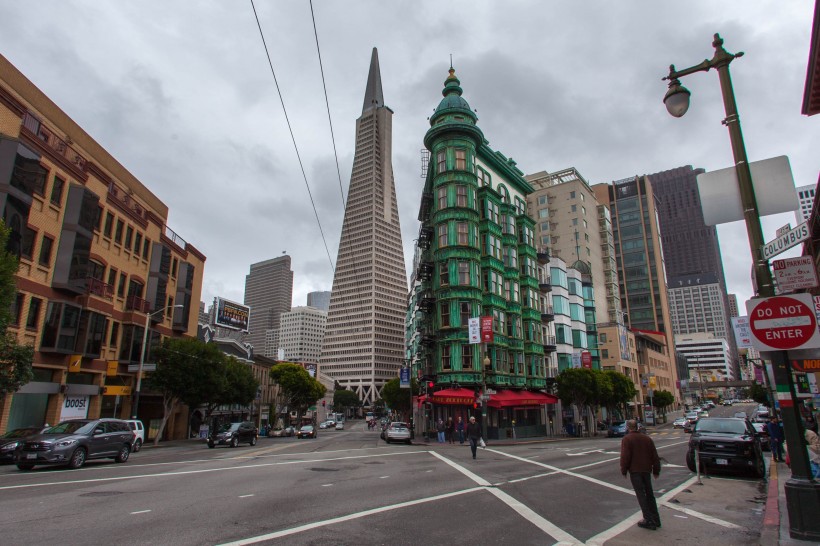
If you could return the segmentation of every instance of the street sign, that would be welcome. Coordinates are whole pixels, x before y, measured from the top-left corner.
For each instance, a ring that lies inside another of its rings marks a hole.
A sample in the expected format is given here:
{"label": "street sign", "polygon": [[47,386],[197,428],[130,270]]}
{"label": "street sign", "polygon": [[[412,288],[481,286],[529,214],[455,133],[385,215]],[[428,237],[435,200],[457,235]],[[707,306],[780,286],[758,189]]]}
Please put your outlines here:
{"label": "street sign", "polygon": [[788,296],[777,296],[768,298],[750,299],[746,304],[753,339],[755,346],[758,350],[769,351],[820,348],[820,334],[814,309],[814,302],[811,294],[796,294]]}
{"label": "street sign", "polygon": [[791,230],[791,225],[792,224],[788,223],[787,224],[777,229],[776,233],[776,237],[779,237]]}
{"label": "street sign", "polygon": [[[156,363],[143,363],[143,372],[151,372],[156,370]],[[139,372],[139,364],[128,364],[128,372]]]}
{"label": "street sign", "polygon": [[768,260],[774,256],[779,254],[792,247],[809,239],[810,233],[807,222],[803,222],[791,230],[779,236],[774,240],[764,244],[762,251],[764,259]]}
{"label": "street sign", "polygon": [[497,394],[497,391],[493,389],[487,388],[484,393],[490,395]]}
{"label": "street sign", "polygon": [[131,386],[125,386],[111,385],[109,386],[103,386],[103,390],[102,394],[106,396],[116,395],[129,396],[131,395]]}
{"label": "street sign", "polygon": [[818,280],[812,256],[800,256],[802,257],[789,258],[781,260],[774,260],[772,263],[773,271],[776,282],[777,288],[780,294],[793,292],[800,289],[813,288],[818,286]]}
{"label": "street sign", "polygon": [[400,388],[411,388],[410,379],[410,367],[405,367],[400,369]]}
{"label": "street sign", "polygon": [[481,321],[479,317],[468,318],[468,326],[469,344],[477,344],[481,342],[481,327],[480,323]]}
{"label": "street sign", "polygon": [[493,316],[486,316],[481,318],[481,341],[484,343],[493,343],[494,338],[493,327]]}
{"label": "street sign", "polygon": [[590,352],[588,351],[582,351],[581,354],[581,359],[582,367],[590,369],[592,368],[592,356]]}
{"label": "street sign", "polygon": [[481,400],[485,402],[490,400],[490,394],[484,394],[481,396]]}
{"label": "street sign", "polygon": [[731,318],[735,336],[737,348],[749,348],[753,347],[752,338],[750,329],[748,316],[731,317]]}

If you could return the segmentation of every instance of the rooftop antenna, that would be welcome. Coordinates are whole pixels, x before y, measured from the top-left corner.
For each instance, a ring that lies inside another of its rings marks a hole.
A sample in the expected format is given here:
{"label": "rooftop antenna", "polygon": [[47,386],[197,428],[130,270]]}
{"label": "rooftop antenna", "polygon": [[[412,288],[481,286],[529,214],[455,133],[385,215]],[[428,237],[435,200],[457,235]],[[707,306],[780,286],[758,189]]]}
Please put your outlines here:
{"label": "rooftop antenna", "polygon": [[450,66],[451,70],[453,68],[452,55],[451,53],[450,55]]}

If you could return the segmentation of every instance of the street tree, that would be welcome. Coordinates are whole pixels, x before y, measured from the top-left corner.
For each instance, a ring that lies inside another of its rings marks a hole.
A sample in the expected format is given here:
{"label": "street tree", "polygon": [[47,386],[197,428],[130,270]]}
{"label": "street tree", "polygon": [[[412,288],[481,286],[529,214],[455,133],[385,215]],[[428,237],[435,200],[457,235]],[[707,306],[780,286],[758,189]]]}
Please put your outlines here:
{"label": "street tree", "polygon": [[749,397],[756,402],[760,404],[768,404],[768,398],[766,390],[763,386],[757,383],[753,383],[749,390]]}
{"label": "street tree", "polygon": [[32,364],[34,355],[34,348],[30,345],[23,345],[19,344],[16,337],[7,331],[8,326],[13,318],[12,313],[12,305],[16,298],[16,274],[19,264],[16,256],[8,251],[8,243],[10,231],[0,219],[0,411],[4,406],[5,398],[7,394],[15,392],[22,386],[29,382],[33,376]]}
{"label": "street tree", "polygon": [[346,409],[360,407],[362,404],[358,396],[355,392],[341,388],[334,391],[333,402],[333,408],[335,412],[342,412],[347,413]]}
{"label": "street tree", "polygon": [[289,411],[295,410],[297,414],[297,422],[301,423],[302,416],[311,405],[315,404],[317,400],[323,397],[326,391],[325,387],[315,379],[311,377],[303,367],[297,364],[289,363],[279,363],[272,367],[270,373],[272,379],[279,387],[276,398],[277,416],[287,407]]}
{"label": "street tree", "polygon": [[400,383],[400,378],[394,378],[386,383],[382,390],[382,398],[388,407],[399,412],[403,415],[412,411],[412,396],[417,396],[419,391],[418,382],[414,379],[411,380],[410,388],[401,388]]}
{"label": "street tree", "polygon": [[220,398],[222,399],[222,404],[238,404],[244,406],[250,405],[256,397],[260,383],[254,378],[252,370],[249,365],[243,363],[231,356],[227,356],[225,360],[225,370],[227,382],[227,388]]}
{"label": "street tree", "polygon": [[664,423],[665,421],[667,408],[674,404],[675,400],[673,393],[666,390],[659,390],[654,392],[653,399],[653,405],[661,414],[664,418]]}
{"label": "street tree", "polygon": [[153,445],[158,445],[168,420],[182,403],[193,409],[204,404],[207,416],[222,402],[220,398],[228,388],[225,356],[215,344],[208,344],[196,339],[186,338],[165,338],[162,343],[154,352],[157,366],[146,381],[149,388],[163,395],[163,417]]}
{"label": "street tree", "polygon": [[557,391],[558,396],[564,405],[574,404],[579,410],[583,411],[596,403],[598,392],[598,386],[594,371],[586,368],[568,368],[559,373],[556,379]]}
{"label": "street tree", "polygon": [[605,370],[601,373],[609,378],[611,389],[602,405],[607,408],[607,412],[609,417],[614,413],[618,413],[622,416],[628,415],[627,405],[637,395],[637,391],[631,379],[623,373],[613,370]]}

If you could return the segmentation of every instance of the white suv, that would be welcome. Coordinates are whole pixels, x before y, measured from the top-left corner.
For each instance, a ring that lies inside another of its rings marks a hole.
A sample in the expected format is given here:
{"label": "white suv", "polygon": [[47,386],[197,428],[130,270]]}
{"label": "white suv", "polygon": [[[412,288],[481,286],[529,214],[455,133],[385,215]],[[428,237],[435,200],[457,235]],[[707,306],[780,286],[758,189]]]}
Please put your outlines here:
{"label": "white suv", "polygon": [[128,424],[135,436],[132,451],[135,452],[139,452],[145,440],[145,432],[143,424],[140,420],[125,420]]}

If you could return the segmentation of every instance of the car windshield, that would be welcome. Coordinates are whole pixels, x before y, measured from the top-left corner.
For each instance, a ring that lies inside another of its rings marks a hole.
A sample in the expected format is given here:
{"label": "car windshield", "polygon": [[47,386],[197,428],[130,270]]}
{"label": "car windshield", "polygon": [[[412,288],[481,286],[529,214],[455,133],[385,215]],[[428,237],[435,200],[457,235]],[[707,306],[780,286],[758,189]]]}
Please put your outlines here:
{"label": "car windshield", "polygon": [[224,424],[219,426],[218,432],[234,432],[238,430],[240,425],[240,423],[233,423],[229,424]]}
{"label": "car windshield", "polygon": [[306,425],[301,428],[302,432],[303,431],[309,432],[313,430],[313,427],[309,425]]}
{"label": "car windshield", "polygon": [[704,419],[698,422],[696,429],[697,432],[706,433],[735,434],[743,434],[747,432],[746,426],[744,422],[740,420],[728,419]]}
{"label": "car windshield", "polygon": [[85,434],[90,432],[93,428],[96,422],[95,421],[77,420],[68,421],[62,422],[44,431],[43,434]]}
{"label": "car windshield", "polygon": [[390,425],[392,429],[400,429],[407,428],[407,424],[403,422],[395,422]]}
{"label": "car windshield", "polygon": [[23,428],[19,429],[12,430],[3,435],[2,438],[20,438],[36,434],[39,432],[39,428]]}

